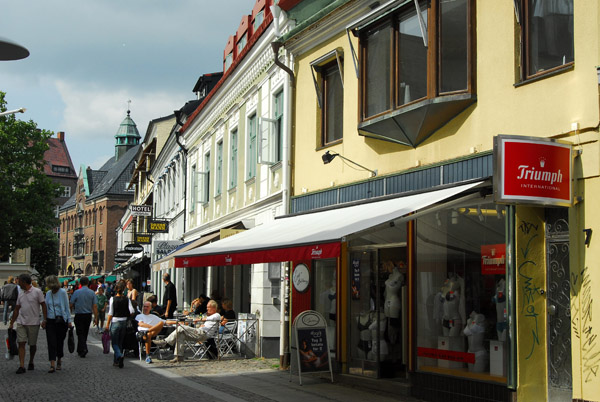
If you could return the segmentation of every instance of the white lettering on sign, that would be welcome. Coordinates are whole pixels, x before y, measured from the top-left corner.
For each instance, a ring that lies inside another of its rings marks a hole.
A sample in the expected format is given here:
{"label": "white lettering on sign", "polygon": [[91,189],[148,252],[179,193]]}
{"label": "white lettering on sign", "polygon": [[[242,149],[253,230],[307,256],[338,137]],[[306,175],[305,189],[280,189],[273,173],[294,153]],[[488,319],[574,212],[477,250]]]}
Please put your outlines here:
{"label": "white lettering on sign", "polygon": [[[563,177],[560,168],[557,172],[535,170],[535,167],[531,167],[527,165],[522,165],[518,166],[519,172],[518,180],[529,180],[541,182],[549,182],[551,185],[555,183],[562,183]],[[540,163],[543,168],[542,161]]]}

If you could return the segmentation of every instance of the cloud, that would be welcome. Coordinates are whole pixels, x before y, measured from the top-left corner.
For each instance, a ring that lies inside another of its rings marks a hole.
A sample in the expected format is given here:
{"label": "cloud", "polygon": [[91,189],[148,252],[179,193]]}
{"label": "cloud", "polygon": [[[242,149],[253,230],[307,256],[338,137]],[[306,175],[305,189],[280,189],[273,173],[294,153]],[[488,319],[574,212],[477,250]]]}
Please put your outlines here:
{"label": "cloud", "polygon": [[126,115],[128,105],[127,101],[131,100],[131,117],[134,121],[142,138],[144,137],[149,121],[161,117],[167,116],[184,104],[187,99],[179,93],[170,93],[163,91],[146,91],[138,89],[113,89],[92,84],[86,85],[58,80],[55,85],[64,105],[63,121],[59,125],[62,131],[67,131],[68,146],[71,150],[71,155],[76,167],[80,163],[96,168],[103,164],[109,157],[95,157],[93,161],[83,160],[79,155],[92,154],[111,155],[114,151],[114,136]]}

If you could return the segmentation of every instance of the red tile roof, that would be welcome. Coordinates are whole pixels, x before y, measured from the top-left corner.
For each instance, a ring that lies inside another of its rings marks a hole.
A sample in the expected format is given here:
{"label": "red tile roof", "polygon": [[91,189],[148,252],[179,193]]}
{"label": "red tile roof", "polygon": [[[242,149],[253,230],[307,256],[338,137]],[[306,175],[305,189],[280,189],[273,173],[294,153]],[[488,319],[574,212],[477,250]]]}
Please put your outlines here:
{"label": "red tile roof", "polygon": [[[73,166],[67,146],[64,140],[64,133],[62,142],[59,138],[52,138],[48,139],[48,144],[49,148],[44,155],[44,159],[46,163],[44,167],[44,172],[47,176],[64,177],[77,178],[77,174]],[[67,167],[70,169],[70,173],[57,172],[52,170],[52,165],[56,166]]]}

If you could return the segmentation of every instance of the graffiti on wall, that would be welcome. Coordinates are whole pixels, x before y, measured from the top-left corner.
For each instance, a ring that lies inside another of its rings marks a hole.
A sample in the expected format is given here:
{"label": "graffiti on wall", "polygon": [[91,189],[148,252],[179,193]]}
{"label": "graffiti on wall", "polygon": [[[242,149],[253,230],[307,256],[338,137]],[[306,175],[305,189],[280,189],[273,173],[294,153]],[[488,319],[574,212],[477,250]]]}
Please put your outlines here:
{"label": "graffiti on wall", "polygon": [[593,304],[594,300],[593,296],[591,280],[587,266],[581,273],[581,275],[571,274],[571,280],[572,294],[580,296],[580,303],[572,303],[572,324],[573,332],[577,338],[581,340],[581,344],[583,379],[586,383],[590,382],[596,378],[600,368],[600,348],[599,344],[598,333],[594,330],[592,322]]}
{"label": "graffiti on wall", "polygon": [[524,221],[520,222],[518,229],[523,233],[525,242],[524,247],[519,247],[518,250],[520,263],[518,267],[518,275],[523,279],[522,294],[524,300],[521,312],[527,319],[531,321],[531,332],[529,352],[525,359],[530,359],[534,352],[536,347],[540,345],[538,319],[539,314],[536,310],[534,302],[540,294],[540,288],[536,283],[544,279],[534,277],[538,271],[537,266],[537,262],[530,258],[530,254],[534,240],[539,236],[538,231],[539,225]]}

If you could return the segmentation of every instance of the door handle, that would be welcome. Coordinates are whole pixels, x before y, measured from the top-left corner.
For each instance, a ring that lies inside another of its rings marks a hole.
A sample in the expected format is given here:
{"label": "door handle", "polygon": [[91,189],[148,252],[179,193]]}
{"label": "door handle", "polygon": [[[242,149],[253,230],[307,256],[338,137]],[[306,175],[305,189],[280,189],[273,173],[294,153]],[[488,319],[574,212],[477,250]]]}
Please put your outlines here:
{"label": "door handle", "polygon": [[554,316],[552,315],[556,315],[556,306],[553,304],[549,304],[547,307],[548,314]]}

